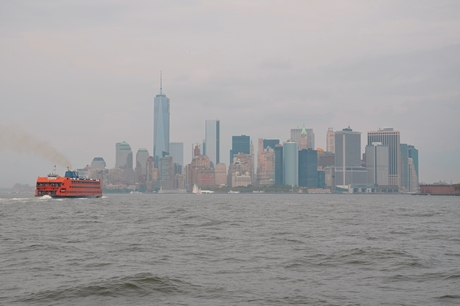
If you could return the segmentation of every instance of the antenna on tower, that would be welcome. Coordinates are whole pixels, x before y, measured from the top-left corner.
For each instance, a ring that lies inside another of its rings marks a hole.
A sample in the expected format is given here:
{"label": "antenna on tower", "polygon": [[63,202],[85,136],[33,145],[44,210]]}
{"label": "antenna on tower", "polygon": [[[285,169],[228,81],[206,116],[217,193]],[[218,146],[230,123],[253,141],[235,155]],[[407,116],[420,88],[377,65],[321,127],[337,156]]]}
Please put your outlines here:
{"label": "antenna on tower", "polygon": [[162,95],[162,72],[160,69],[160,95]]}

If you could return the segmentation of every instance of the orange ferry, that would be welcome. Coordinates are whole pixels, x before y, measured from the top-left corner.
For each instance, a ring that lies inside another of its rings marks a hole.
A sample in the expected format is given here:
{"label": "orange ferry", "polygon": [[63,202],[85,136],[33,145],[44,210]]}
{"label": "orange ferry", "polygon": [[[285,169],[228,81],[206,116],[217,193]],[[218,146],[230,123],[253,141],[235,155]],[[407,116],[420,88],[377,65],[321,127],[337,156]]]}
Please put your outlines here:
{"label": "orange ferry", "polygon": [[65,172],[65,176],[61,177],[54,173],[50,174],[46,177],[38,177],[36,185],[35,196],[41,196],[48,195],[52,197],[70,198],[75,197],[81,198],[94,197],[102,197],[102,188],[100,180],[89,179],[85,178],[79,178],[77,172],[69,170]]}

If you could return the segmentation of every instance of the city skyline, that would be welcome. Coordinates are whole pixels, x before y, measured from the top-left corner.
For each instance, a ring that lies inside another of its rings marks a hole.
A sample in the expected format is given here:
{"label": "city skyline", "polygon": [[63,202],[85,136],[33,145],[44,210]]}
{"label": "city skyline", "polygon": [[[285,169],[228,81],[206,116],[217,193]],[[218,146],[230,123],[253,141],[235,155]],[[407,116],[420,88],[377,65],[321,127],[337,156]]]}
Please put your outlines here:
{"label": "city skyline", "polygon": [[458,103],[459,91],[460,33],[456,30],[460,25],[460,4],[454,1],[429,2],[419,1],[372,3],[353,1],[331,5],[319,2],[293,2],[289,5],[274,2],[228,3],[215,4],[207,2],[154,4],[130,4],[81,1],[59,5],[18,2],[0,3],[0,9],[4,14],[0,23],[2,55],[0,63],[3,78],[0,87],[2,112],[0,116],[2,147],[0,153],[0,165],[3,175],[0,186],[9,187],[17,182],[33,184],[37,176],[49,173],[55,162],[33,154],[31,148],[15,147],[8,135],[21,131],[61,152],[77,168],[90,164],[94,157],[103,156],[109,168],[115,164],[114,143],[128,141],[134,153],[141,147],[153,154],[153,100],[158,91],[158,74],[161,69],[170,104],[170,142],[184,142],[184,163],[188,163],[191,143],[203,143],[203,123],[210,118],[220,118],[221,161],[228,163],[232,135],[249,135],[252,140],[274,138],[283,142],[290,138],[290,130],[304,125],[315,132],[315,147],[326,149],[326,131],[332,126],[335,132],[349,126],[361,133],[361,151],[365,152],[366,132],[391,127],[401,132],[400,142],[413,145],[419,150],[420,182],[460,181],[460,139],[458,135],[460,108]]}

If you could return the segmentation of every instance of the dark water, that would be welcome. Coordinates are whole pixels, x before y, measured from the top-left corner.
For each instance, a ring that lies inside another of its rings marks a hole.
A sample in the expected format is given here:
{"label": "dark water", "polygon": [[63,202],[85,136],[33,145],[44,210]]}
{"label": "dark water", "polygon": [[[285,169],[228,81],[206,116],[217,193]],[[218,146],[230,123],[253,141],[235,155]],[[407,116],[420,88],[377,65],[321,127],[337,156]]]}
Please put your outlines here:
{"label": "dark water", "polygon": [[36,198],[0,198],[0,305],[280,305],[287,304],[322,305],[460,305],[460,197],[441,197],[365,195],[200,195],[110,195],[101,199],[82,199],[60,200]]}

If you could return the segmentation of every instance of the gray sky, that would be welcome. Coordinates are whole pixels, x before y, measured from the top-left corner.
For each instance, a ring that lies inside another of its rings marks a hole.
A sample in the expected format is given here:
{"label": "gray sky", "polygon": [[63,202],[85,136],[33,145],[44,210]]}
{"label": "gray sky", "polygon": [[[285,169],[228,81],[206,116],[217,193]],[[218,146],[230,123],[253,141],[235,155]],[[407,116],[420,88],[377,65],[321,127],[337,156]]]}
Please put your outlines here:
{"label": "gray sky", "polygon": [[14,150],[5,133],[29,134],[37,144],[54,148],[67,158],[76,169],[90,163],[95,156],[102,156],[110,169],[115,164],[115,142],[127,141],[135,154],[142,146],[153,152],[153,98],[159,91],[159,71],[163,70],[163,91],[171,100],[171,141],[185,143],[186,162],[190,161],[191,143],[203,141],[205,119],[219,119],[221,123],[221,160],[227,164],[232,135],[249,135],[256,145],[258,138],[276,138],[288,140],[290,129],[304,125],[314,129],[317,147],[325,148],[327,127],[339,130],[348,126],[362,133],[362,147],[366,144],[367,132],[385,127],[393,127],[401,132],[401,142],[411,144],[419,149],[421,182],[433,182],[441,180],[460,182],[460,1],[277,1],[273,0],[247,1],[105,1],[0,1],[0,130],[3,134],[0,155],[0,187],[10,187],[16,182],[34,184],[36,177],[49,173],[56,162],[42,157],[31,149]]}

